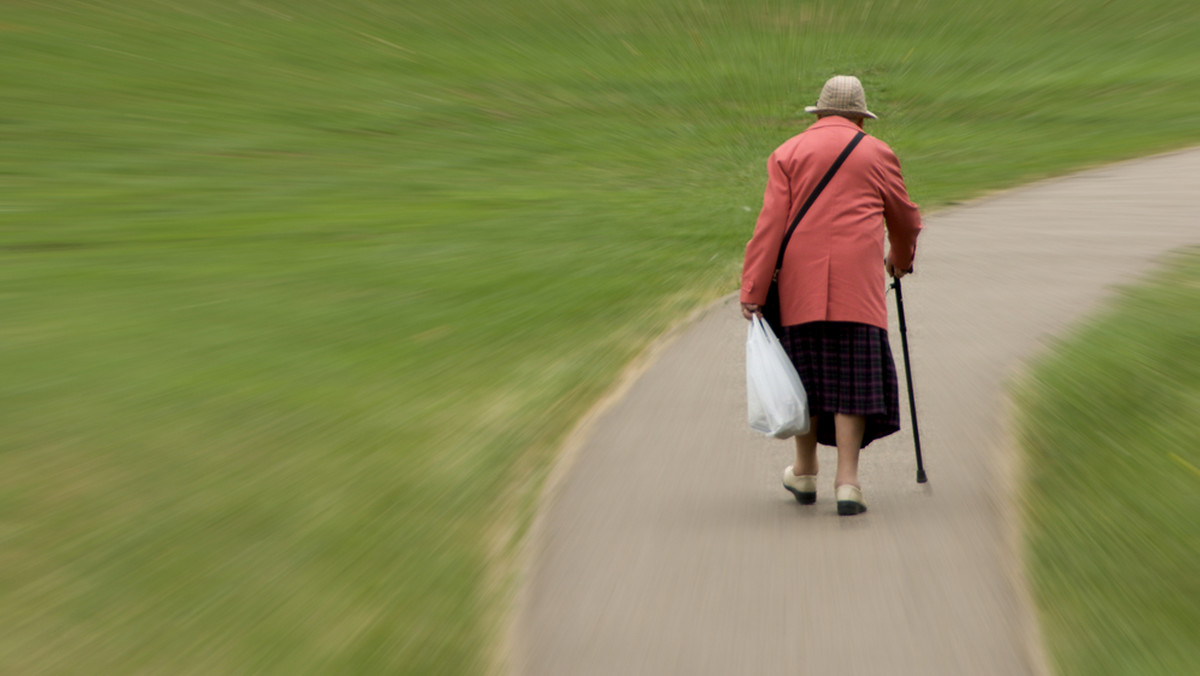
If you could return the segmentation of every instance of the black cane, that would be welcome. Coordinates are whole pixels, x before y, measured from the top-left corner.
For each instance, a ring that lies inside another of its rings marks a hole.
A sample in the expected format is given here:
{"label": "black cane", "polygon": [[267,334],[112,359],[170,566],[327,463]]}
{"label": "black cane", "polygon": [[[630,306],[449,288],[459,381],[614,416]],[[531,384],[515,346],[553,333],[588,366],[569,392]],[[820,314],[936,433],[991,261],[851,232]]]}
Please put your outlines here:
{"label": "black cane", "polygon": [[910,407],[910,413],[913,429],[917,468],[916,479],[918,483],[927,483],[927,477],[923,465],[921,449],[910,362],[905,317],[900,280],[895,278],[891,286],[895,291],[896,302],[902,343],[902,347]]}

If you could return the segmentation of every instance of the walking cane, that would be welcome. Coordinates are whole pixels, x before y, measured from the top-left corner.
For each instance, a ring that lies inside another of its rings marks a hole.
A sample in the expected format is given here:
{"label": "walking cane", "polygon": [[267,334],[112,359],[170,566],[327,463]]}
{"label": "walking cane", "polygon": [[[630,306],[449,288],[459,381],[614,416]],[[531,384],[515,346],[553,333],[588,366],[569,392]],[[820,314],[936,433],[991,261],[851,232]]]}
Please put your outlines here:
{"label": "walking cane", "polygon": [[902,347],[910,407],[910,415],[912,423],[916,457],[917,469],[916,479],[918,483],[927,483],[927,477],[923,466],[912,378],[907,338],[906,325],[900,280],[896,277],[891,286],[896,291],[895,295],[902,343]]}

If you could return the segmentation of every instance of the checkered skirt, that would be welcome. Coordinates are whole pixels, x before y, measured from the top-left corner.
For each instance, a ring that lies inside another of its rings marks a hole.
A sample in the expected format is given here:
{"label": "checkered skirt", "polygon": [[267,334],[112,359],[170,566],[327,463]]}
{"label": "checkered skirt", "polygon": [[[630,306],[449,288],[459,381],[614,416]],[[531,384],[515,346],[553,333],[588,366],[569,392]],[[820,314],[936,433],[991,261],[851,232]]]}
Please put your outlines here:
{"label": "checkered skirt", "polygon": [[866,416],[866,427],[862,448],[877,439],[890,435],[900,429],[900,412],[897,376],[887,331],[879,327],[859,323],[819,321],[783,327],[782,345],[795,366],[807,393],[810,412],[819,418],[817,427],[818,443],[836,447],[834,413]]}

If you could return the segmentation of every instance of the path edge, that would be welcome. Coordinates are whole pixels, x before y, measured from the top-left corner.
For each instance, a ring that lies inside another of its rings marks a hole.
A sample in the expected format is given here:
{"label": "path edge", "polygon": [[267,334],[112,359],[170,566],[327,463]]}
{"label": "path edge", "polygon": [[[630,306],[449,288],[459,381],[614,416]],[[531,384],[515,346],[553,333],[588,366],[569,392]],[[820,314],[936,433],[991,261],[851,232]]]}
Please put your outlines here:
{"label": "path edge", "polygon": [[1018,421],[1021,410],[1016,400],[1016,393],[1022,382],[1030,376],[1035,359],[1046,353],[1047,349],[1035,349],[1022,357],[1004,382],[999,414],[1002,432],[1000,441],[993,448],[1000,471],[1002,483],[998,498],[1002,522],[1004,567],[1016,596],[1014,600],[1018,607],[1019,637],[1032,676],[1054,676],[1056,672],[1052,668],[1038,609],[1032,589],[1026,555],[1025,502],[1025,489],[1029,463],[1018,435]]}
{"label": "path edge", "polygon": [[658,336],[623,368],[613,384],[577,421],[556,453],[536,500],[535,514],[520,546],[513,583],[515,588],[509,600],[507,617],[500,633],[502,638],[493,662],[497,673],[520,676],[519,666],[526,662],[522,629],[530,609],[531,575],[539,552],[543,549],[549,515],[563,489],[565,482],[597,423],[615,406],[622,401],[636,383],[686,331],[703,317],[737,300],[738,292],[733,291],[698,306]]}

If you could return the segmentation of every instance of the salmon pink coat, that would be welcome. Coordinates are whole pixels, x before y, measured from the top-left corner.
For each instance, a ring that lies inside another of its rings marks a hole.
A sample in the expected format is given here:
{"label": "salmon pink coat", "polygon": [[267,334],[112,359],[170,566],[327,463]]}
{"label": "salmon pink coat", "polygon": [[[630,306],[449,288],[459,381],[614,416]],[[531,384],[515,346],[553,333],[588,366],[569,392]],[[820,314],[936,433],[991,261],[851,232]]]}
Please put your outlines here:
{"label": "salmon pink coat", "polygon": [[[781,319],[784,326],[817,321],[857,322],[888,329],[885,296],[884,246],[885,224],[894,267],[907,270],[912,267],[921,222],[917,207],[909,199],[898,160],[887,144],[868,135],[863,138],[801,221],[790,240],[779,276]],[[766,300],[782,238],[803,203],[859,129],[858,124],[841,117],[829,115],[775,149],[768,161],[768,181],[761,210],[753,235],[746,248],[740,297],[743,303],[761,304]]]}

